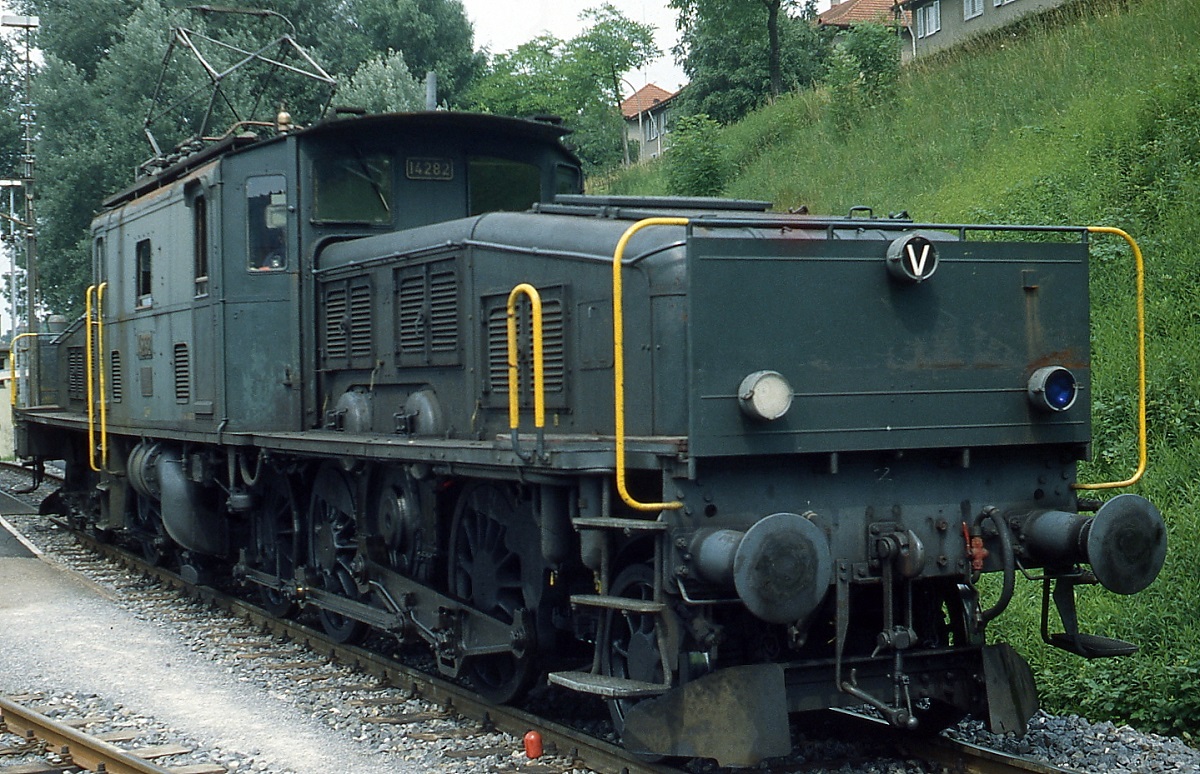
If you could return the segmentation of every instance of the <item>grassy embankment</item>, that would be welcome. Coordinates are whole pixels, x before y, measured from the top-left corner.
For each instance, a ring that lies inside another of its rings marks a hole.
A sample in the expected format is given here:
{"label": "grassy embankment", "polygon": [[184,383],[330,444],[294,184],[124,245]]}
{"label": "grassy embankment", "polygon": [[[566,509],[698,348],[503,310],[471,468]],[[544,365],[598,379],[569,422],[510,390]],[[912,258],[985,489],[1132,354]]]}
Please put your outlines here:
{"label": "grassy embankment", "polygon": [[[778,210],[806,204],[813,213],[845,213],[853,205],[871,205],[877,214],[906,209],[919,221],[1113,225],[1137,237],[1146,255],[1149,386],[1150,469],[1136,490],[1160,506],[1170,526],[1170,548],[1165,569],[1152,588],[1135,597],[1118,597],[1093,587],[1082,592],[1083,630],[1138,642],[1143,650],[1133,657],[1089,662],[1045,646],[1039,636],[1040,584],[1018,582],[1018,596],[991,635],[1014,643],[1035,666],[1048,710],[1130,722],[1141,728],[1190,736],[1200,734],[1200,551],[1193,549],[1200,541],[1200,59],[1200,5],[1192,0],[1096,0],[1079,12],[1061,12],[904,70],[896,103],[864,113],[851,133],[836,130],[823,92],[789,95],[722,133],[732,173],[725,195],[774,201]],[[1123,241],[1113,237],[1097,237],[1092,250],[1094,460],[1081,472],[1084,480],[1122,480],[1136,466],[1133,268]],[[613,193],[666,194],[662,163],[634,170],[606,186]]]}

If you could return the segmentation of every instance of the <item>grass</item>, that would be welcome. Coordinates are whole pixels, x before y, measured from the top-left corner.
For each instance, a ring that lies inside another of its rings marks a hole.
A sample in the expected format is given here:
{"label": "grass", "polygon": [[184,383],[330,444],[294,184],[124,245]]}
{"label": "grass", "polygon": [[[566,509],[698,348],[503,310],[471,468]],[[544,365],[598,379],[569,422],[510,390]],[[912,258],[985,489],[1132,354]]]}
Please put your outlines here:
{"label": "grass", "polygon": [[[820,90],[787,95],[721,133],[731,170],[724,195],[773,201],[779,210],[805,205],[814,213],[840,214],[857,205],[870,205],[878,215],[906,209],[917,221],[1113,225],[1136,236],[1146,254],[1151,459],[1149,471],[1135,490],[1158,504],[1168,522],[1170,547],[1165,568],[1153,587],[1132,599],[1086,588],[1080,610],[1085,630],[1138,642],[1143,649],[1131,658],[1088,662],[1046,647],[1039,637],[1040,587],[1027,583],[991,636],[1013,642],[1038,671],[1045,707],[1191,737],[1200,733],[1200,557],[1190,547],[1200,541],[1200,231],[1200,67],[1192,53],[1200,49],[1200,6],[1192,0],[1096,0],[1072,5],[904,69],[895,103],[863,112],[852,132],[838,131],[830,114],[828,93]],[[1097,236],[1092,251],[1094,460],[1081,473],[1086,480],[1124,479],[1136,464],[1132,263],[1121,239]],[[667,194],[666,157],[606,181],[601,190],[613,193]]]}

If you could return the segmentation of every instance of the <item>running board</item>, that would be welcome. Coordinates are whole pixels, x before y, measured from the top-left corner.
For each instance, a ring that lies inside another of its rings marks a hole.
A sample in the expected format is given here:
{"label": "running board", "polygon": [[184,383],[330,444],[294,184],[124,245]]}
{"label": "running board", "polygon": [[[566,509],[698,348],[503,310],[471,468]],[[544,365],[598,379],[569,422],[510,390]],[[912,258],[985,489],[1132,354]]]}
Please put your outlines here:
{"label": "running board", "polygon": [[671,686],[580,671],[550,672],[547,676],[548,682],[579,692],[598,696],[608,699],[622,699],[641,698],[661,695],[670,690]]}

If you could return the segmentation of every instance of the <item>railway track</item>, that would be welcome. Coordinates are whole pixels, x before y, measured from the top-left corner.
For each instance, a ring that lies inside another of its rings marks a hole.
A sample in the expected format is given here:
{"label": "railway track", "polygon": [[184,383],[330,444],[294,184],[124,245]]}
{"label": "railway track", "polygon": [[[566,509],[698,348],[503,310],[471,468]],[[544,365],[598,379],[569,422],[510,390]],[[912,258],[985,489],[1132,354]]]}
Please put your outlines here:
{"label": "railway track", "polygon": [[[335,643],[321,631],[294,620],[274,618],[255,605],[213,587],[193,584],[170,570],[150,564],[138,556],[59,521],[87,551],[115,563],[127,572],[155,579],[165,587],[237,617],[262,634],[262,642],[246,641],[246,659],[278,658],[282,662],[319,672],[333,665],[350,666],[358,676],[356,682],[317,674],[307,682],[313,690],[354,690],[367,695],[352,702],[359,710],[373,706],[378,712],[364,718],[364,724],[413,725],[456,714],[473,721],[478,731],[412,731],[407,736],[433,742],[452,734],[463,742],[450,756],[465,759],[510,753],[513,746],[497,748],[493,732],[504,732],[520,739],[533,730],[540,735],[544,752],[562,764],[547,766],[534,761],[508,762],[496,770],[548,774],[584,767],[607,774],[671,774],[681,770],[668,765],[645,762],[629,755],[620,746],[516,707],[491,705],[467,689],[365,648]],[[925,762],[925,771],[973,774],[1079,774],[1071,770],[942,737],[920,738],[898,732],[883,722],[850,713],[831,713],[831,726],[850,739],[872,739],[870,760],[891,757]],[[769,770],[775,774],[835,770],[843,761],[826,759],[815,761],[801,751],[797,756],[770,762]],[[390,710],[399,703],[388,696],[371,697],[372,690],[398,687],[405,698],[419,698],[434,705],[434,711]],[[123,764],[104,762],[105,772],[168,771],[142,760],[130,765],[150,768],[115,768]],[[41,735],[52,750],[70,744]],[[844,762],[860,763],[862,753],[851,753]],[[72,760],[91,759],[70,747]],[[292,643],[297,648],[280,651],[278,642]]]}
{"label": "railway track", "polygon": [[223,766],[203,763],[161,767],[154,760],[189,754],[193,751],[188,746],[173,744],[140,745],[129,748],[118,747],[118,743],[137,743],[138,732],[114,731],[93,734],[80,729],[106,722],[106,717],[89,717],[59,720],[37,711],[32,705],[34,697],[26,697],[24,702],[0,696],[0,761],[10,757],[34,758],[35,760],[0,768],[8,774],[48,774],[54,772],[81,770],[111,774],[225,774],[228,770]]}

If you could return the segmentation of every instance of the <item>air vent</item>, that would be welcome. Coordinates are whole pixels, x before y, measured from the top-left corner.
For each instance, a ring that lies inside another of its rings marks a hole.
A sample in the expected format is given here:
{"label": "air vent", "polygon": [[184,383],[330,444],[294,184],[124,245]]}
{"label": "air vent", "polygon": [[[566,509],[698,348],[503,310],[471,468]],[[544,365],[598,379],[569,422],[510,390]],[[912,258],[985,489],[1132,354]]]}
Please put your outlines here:
{"label": "air vent", "polygon": [[[565,320],[563,311],[562,288],[541,289],[542,312],[543,366],[546,400],[548,406],[565,406],[566,394]],[[492,297],[485,300],[487,309],[487,333],[488,381],[493,399],[507,401],[508,383],[507,342],[507,297]],[[518,307],[517,326],[520,402],[522,406],[533,406],[531,313],[529,304],[522,300]]]}
{"label": "air vent", "polygon": [[190,353],[187,343],[175,343],[173,351],[174,389],[176,403],[185,404],[190,402]]}
{"label": "air vent", "polygon": [[458,274],[454,260],[442,260],[434,263],[406,267],[397,271],[395,279],[396,307],[396,352],[397,364],[402,367],[456,365],[460,363],[459,294]]}
{"label": "air vent", "polygon": [[68,348],[68,397],[72,400],[86,400],[86,368],[85,349],[81,346],[73,346]]}
{"label": "air vent", "polygon": [[349,333],[350,343],[350,356],[353,361],[364,358],[369,362],[373,356],[372,329],[371,288],[368,282],[361,282],[350,287]]}
{"label": "air vent", "polygon": [[343,324],[347,310],[347,288],[343,282],[336,285],[326,287],[324,308],[325,316],[325,356],[327,363],[339,360],[346,360],[348,353],[348,336]]}
{"label": "air vent", "polygon": [[121,354],[120,350],[113,350],[110,354],[110,365],[111,375],[109,389],[111,402],[118,403],[122,401],[123,393],[123,376]]}

